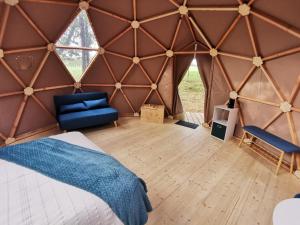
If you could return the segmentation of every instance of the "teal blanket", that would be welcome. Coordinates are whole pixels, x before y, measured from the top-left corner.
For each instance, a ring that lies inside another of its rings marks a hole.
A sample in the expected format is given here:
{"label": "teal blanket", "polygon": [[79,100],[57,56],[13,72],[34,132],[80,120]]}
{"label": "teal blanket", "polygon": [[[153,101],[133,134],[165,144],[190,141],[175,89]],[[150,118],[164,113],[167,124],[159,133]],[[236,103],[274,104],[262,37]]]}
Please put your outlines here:
{"label": "teal blanket", "polygon": [[151,205],[146,193],[147,191],[144,181],[137,176],[122,165],[117,160],[110,156],[99,152],[74,145],[59,140],[48,138],[38,140],[22,144],[0,148],[0,158],[7,161],[32,169],[40,173],[57,180],[74,186],[82,189],[94,194],[106,202],[125,225],[144,225],[147,221],[148,217],[147,213],[152,210]]}

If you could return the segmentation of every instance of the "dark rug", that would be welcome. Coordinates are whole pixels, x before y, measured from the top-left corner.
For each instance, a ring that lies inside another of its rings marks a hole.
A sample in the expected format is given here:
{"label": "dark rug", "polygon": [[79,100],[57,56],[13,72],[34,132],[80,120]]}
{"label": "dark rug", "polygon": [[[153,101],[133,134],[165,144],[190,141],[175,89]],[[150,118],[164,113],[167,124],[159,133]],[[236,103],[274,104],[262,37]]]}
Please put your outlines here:
{"label": "dark rug", "polygon": [[181,120],[180,120],[175,123],[175,124],[190,128],[195,129],[200,125],[188,122]]}

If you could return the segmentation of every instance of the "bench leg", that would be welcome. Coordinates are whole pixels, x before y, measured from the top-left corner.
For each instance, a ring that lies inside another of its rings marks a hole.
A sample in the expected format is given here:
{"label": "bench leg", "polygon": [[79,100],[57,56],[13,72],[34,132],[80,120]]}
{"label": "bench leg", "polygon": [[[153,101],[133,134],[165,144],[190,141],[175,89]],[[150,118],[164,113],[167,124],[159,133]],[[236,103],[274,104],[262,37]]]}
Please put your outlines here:
{"label": "bench leg", "polygon": [[118,126],[117,121],[114,121],[115,128],[116,127]]}
{"label": "bench leg", "polygon": [[281,166],[284,156],[284,152],[282,152],[279,159],[276,170],[276,173],[274,174],[278,175],[279,170]]}
{"label": "bench leg", "polygon": [[292,153],[291,159],[290,170],[290,174],[292,174],[294,169],[295,153]]}
{"label": "bench leg", "polygon": [[244,132],[242,137],[238,146],[239,146],[240,148],[243,143],[246,136],[246,132]]}

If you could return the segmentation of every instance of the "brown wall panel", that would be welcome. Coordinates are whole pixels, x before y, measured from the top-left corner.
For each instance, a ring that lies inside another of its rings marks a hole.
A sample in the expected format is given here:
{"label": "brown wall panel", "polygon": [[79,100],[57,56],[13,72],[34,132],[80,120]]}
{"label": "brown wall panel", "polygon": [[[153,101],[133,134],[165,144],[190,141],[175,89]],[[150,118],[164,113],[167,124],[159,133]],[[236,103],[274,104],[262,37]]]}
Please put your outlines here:
{"label": "brown wall panel", "polygon": [[[248,17],[242,16],[235,26],[228,30],[238,16],[238,0],[187,0],[187,7],[219,8],[218,11],[202,10],[190,12],[186,15],[180,15],[176,6],[170,0],[138,0],[135,8],[130,0],[109,1],[101,0],[90,1],[90,7],[87,11],[99,43],[106,51],[103,56],[99,55],[80,82],[84,91],[107,91],[111,99],[112,105],[118,108],[122,115],[132,115],[140,110],[141,105],[149,93],[152,81],[159,87],[152,92],[146,103],[165,104],[171,113],[173,106],[174,90],[173,77],[176,72],[176,64],[173,69],[173,60],[155,54],[162,54],[174,44],[172,49],[175,55],[183,51],[191,57],[198,42],[198,51],[208,51],[220,43],[217,50],[226,54],[213,59],[209,53],[199,56],[205,80],[211,82],[211,96],[207,105],[208,118],[212,117],[213,105],[224,104],[228,98],[230,90],[225,78],[232,84],[233,91],[238,88],[252,66],[252,58],[256,55],[267,59],[261,68],[255,68],[253,72],[238,94],[253,99],[247,100],[239,99],[245,123],[264,126],[270,117],[281,111],[278,104],[290,99],[292,90],[296,90],[297,81],[300,74],[299,60],[300,48],[300,38],[299,1],[295,0],[280,1],[256,0],[251,6],[252,13]],[[35,2],[23,2],[7,10],[3,2],[0,3],[0,49],[4,49],[4,57],[0,63],[0,132],[9,138],[11,132],[14,137],[46,126],[54,122],[50,115],[41,117],[33,123],[27,122],[40,115],[47,115],[46,110],[54,114],[53,95],[73,92],[74,81],[55,54],[51,52],[33,84],[34,96],[29,96],[23,112],[19,110],[24,97],[23,90],[30,82],[45,55],[48,42],[53,42],[61,31],[78,12],[78,0],[73,0],[69,6],[62,5],[54,1],[51,4],[39,1]],[[284,114],[270,126],[269,130],[287,139],[291,138],[291,130],[287,123],[287,118]],[[299,133],[300,95],[298,89],[291,104],[297,109],[292,113],[298,137]],[[33,66],[23,71],[19,70],[16,57],[23,56],[33,57]],[[131,23],[135,16],[141,23],[135,35]],[[142,59],[139,65],[132,66],[132,58],[136,55]],[[15,134],[11,131],[17,114],[20,115],[20,122],[16,121],[17,129]],[[292,49],[287,55],[283,54],[273,57],[269,55]],[[115,83],[122,81],[123,86],[120,91],[115,88]],[[46,50],[23,50],[30,47],[40,47]],[[191,25],[188,16],[195,19],[196,24]],[[12,50],[20,50],[16,54],[5,54]],[[234,11],[222,10],[222,7],[234,8]],[[275,106],[266,105],[259,101],[267,101]],[[10,92],[15,92],[12,96],[3,97]],[[143,56],[154,56],[143,61]],[[33,100],[35,96],[39,100],[40,104]],[[177,4],[183,4],[183,0],[178,0]],[[24,10],[28,17],[20,14]],[[145,29],[146,35],[140,28]],[[264,115],[259,114],[263,109]],[[171,11],[174,15],[167,15]],[[176,27],[180,28],[176,34]],[[247,26],[247,17],[250,23]],[[182,23],[178,26],[180,19]],[[128,28],[127,32],[122,32]]]}

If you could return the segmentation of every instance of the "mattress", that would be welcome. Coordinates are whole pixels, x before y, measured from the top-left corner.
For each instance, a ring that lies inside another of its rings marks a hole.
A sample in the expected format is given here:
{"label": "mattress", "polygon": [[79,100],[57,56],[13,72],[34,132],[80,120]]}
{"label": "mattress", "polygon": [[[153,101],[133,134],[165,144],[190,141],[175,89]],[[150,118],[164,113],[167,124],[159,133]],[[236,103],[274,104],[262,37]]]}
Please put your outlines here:
{"label": "mattress", "polygon": [[[53,179],[31,170],[9,162],[0,159],[0,225],[58,225],[62,224],[67,225],[121,225],[123,224],[111,209],[108,204],[98,197],[90,193],[80,189]],[[87,148],[103,152],[103,151],[82,134],[79,132],[71,132],[49,137]]]}

